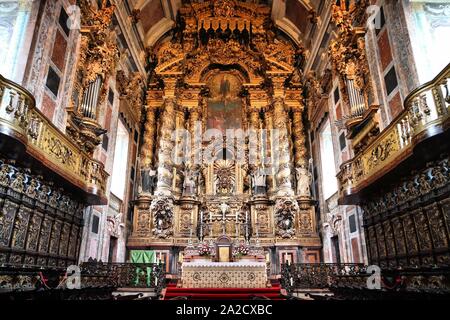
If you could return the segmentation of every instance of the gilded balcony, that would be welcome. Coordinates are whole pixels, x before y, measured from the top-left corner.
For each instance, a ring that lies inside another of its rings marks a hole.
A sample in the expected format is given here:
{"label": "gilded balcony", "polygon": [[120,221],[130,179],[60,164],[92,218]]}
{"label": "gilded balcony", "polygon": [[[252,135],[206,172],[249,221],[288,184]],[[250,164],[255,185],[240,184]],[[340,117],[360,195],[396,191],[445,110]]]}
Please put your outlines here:
{"label": "gilded balcony", "polygon": [[5,78],[0,75],[0,152],[9,158],[25,164],[30,167],[37,168],[43,175],[50,174],[56,179],[81,195],[89,204],[106,204],[105,190],[108,176],[102,163],[94,160],[86,153],[81,150],[62,132],[51,123],[36,107],[33,95],[19,85]]}
{"label": "gilded balcony", "polygon": [[370,187],[374,185],[381,180],[387,178],[395,170],[401,175],[406,170],[414,170],[415,162],[421,161],[425,162],[435,154],[448,152],[447,142],[449,141],[448,133],[450,113],[450,95],[448,85],[450,74],[450,63],[440,74],[431,81],[421,86],[409,94],[404,103],[405,107],[402,113],[397,116],[392,123],[379,134],[375,140],[362,150],[352,159],[342,164],[338,173],[340,204],[355,204],[362,194],[370,191]]}

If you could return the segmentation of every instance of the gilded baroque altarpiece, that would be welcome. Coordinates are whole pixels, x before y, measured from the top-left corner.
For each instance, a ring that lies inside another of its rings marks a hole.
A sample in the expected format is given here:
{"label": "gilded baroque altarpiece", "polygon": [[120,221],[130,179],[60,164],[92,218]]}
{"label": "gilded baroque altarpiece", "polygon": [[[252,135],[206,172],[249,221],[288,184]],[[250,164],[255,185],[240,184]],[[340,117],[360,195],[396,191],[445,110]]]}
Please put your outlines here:
{"label": "gilded baroque altarpiece", "polygon": [[[155,61],[145,105],[145,131],[141,152],[141,170],[142,181],[136,201],[132,235],[128,242],[128,248],[184,247],[193,239],[214,239],[223,234],[235,239],[255,239],[264,247],[279,246],[293,248],[316,249],[321,246],[317,231],[314,204],[309,188],[311,181],[303,121],[304,103],[298,63],[303,54],[302,49],[294,46],[289,40],[278,37],[270,21],[270,8],[261,5],[234,1],[215,1],[193,4],[181,8],[172,37],[155,45],[150,51],[151,60]],[[187,138],[174,134],[176,130],[189,133]],[[266,159],[276,159],[276,166]],[[230,136],[227,129],[232,129],[235,134]],[[240,137],[236,132],[248,133]]]}

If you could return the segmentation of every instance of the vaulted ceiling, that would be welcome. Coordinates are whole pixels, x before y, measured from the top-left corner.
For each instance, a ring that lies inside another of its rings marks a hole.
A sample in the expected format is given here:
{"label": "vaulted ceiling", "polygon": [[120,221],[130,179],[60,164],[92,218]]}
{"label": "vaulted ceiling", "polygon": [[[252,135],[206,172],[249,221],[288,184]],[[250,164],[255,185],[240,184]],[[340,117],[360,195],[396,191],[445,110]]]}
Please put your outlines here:
{"label": "vaulted ceiling", "polygon": [[[325,0],[247,0],[247,2],[255,2],[266,5],[271,6],[272,10],[272,18],[276,26],[295,42],[306,47],[310,47],[310,39],[317,28],[316,24],[320,21],[320,16]],[[134,10],[138,23],[138,27],[145,45],[153,45],[166,33],[171,30],[175,23],[176,16],[179,8],[183,5],[193,2],[203,2],[208,0],[127,0],[131,10]]]}

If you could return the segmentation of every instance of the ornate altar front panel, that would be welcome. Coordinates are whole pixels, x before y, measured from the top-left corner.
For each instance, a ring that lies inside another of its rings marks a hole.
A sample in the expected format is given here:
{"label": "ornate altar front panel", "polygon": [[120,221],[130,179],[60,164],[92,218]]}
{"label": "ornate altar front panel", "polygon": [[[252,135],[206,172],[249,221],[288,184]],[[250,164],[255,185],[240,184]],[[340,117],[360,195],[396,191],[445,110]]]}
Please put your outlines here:
{"label": "ornate altar front panel", "polygon": [[266,262],[243,262],[245,261],[225,263],[204,261],[206,262],[184,262],[182,266],[182,286],[185,288],[262,288],[266,287],[268,278],[267,279]]}

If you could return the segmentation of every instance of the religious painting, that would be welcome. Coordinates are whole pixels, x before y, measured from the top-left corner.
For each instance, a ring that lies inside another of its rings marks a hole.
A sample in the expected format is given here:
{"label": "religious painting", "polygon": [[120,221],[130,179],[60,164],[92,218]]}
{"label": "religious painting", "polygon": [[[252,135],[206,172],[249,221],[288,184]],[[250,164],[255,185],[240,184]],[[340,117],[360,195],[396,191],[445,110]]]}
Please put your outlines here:
{"label": "religious painting", "polygon": [[236,129],[241,128],[242,116],[242,104],[239,95],[242,85],[239,78],[231,73],[226,72],[222,72],[211,77],[208,82],[208,86],[210,90],[210,98],[208,99],[207,128],[210,129],[217,129],[221,131],[225,134],[227,129]]}

